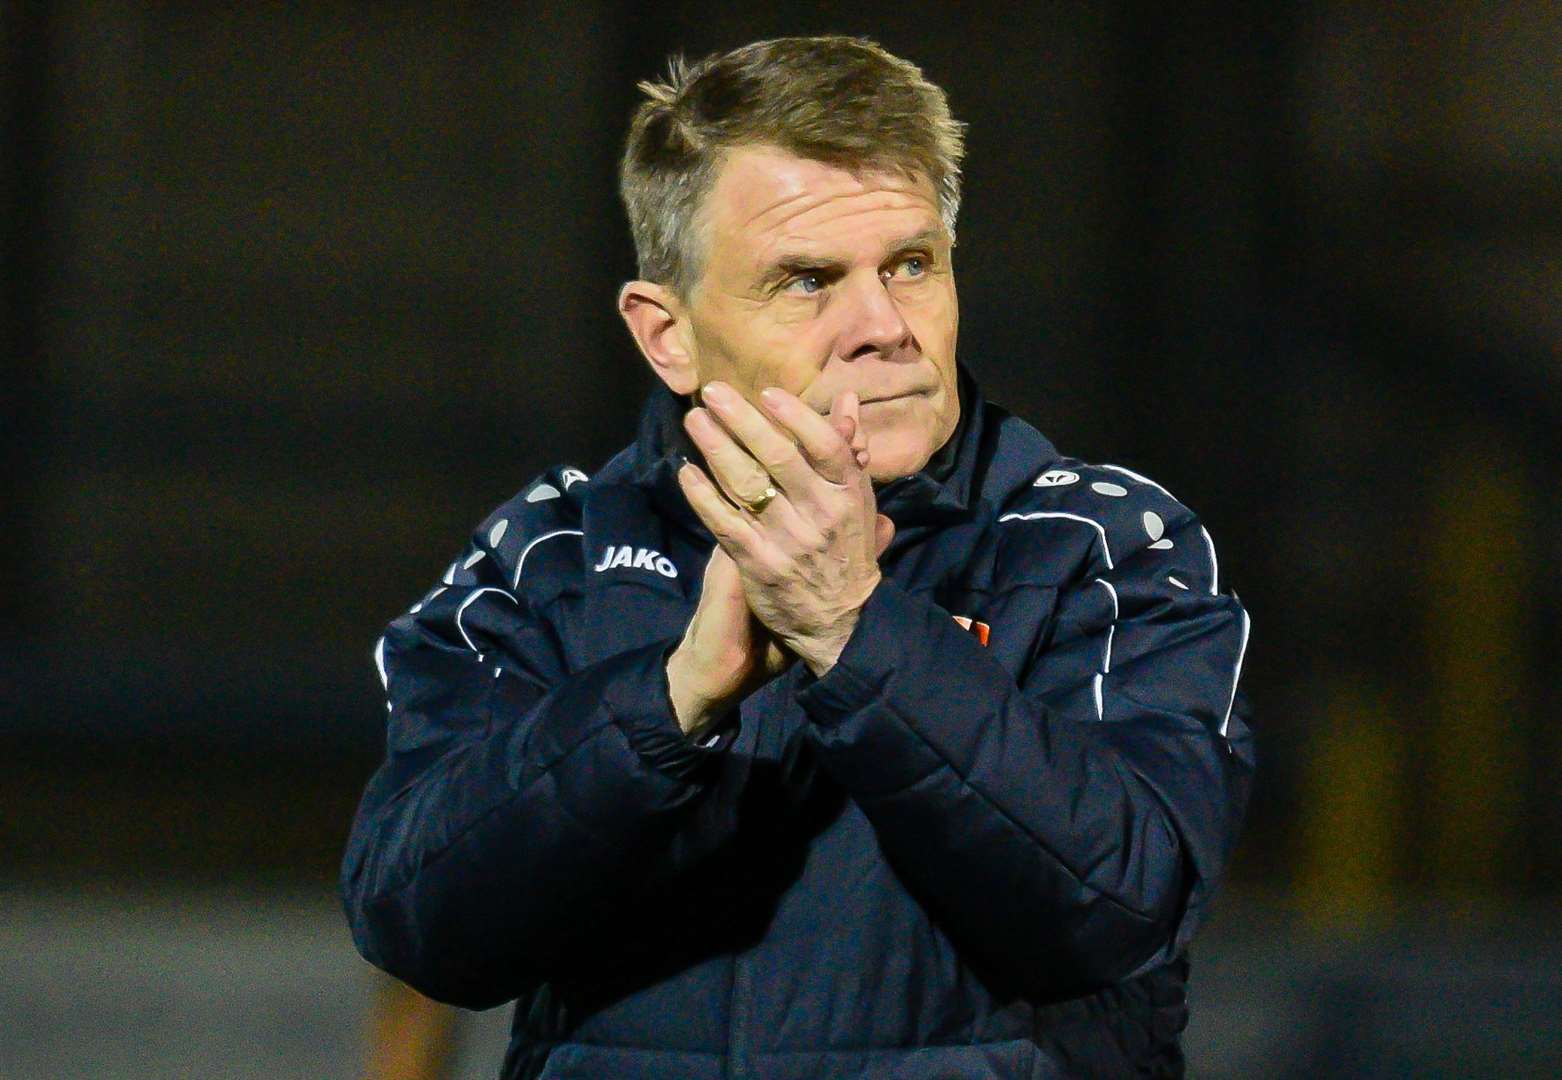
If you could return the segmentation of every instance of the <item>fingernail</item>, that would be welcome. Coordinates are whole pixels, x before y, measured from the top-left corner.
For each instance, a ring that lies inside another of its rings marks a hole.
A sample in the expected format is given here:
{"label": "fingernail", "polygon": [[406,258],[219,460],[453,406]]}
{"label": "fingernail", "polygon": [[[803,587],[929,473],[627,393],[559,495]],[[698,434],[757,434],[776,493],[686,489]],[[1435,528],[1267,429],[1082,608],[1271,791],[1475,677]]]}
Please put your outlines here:
{"label": "fingernail", "polygon": [[781,400],[781,396],[778,390],[773,387],[767,387],[760,391],[760,397],[768,406],[775,406],[779,404]]}
{"label": "fingernail", "polygon": [[731,390],[725,384],[718,382],[713,382],[704,386],[703,396],[719,404],[730,401]]}

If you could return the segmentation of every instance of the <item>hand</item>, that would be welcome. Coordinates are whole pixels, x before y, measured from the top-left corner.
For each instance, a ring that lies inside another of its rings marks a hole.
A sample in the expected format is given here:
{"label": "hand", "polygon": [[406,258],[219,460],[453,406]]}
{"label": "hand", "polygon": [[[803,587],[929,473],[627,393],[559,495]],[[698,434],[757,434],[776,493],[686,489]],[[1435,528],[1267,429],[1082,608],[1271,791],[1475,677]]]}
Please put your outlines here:
{"label": "hand", "polygon": [[[707,564],[699,603],[679,646],[669,658],[667,669],[670,695],[676,717],[684,733],[696,736],[756,688],[785,671],[796,658],[755,618],[749,608],[735,563],[725,551],[717,546]],[[865,444],[854,425],[831,418],[865,466],[868,460]]]}
{"label": "hand", "polygon": [[[753,615],[818,675],[832,667],[855,627],[858,613],[880,578],[877,559],[894,535],[889,518],[878,514],[859,429],[857,396],[846,392],[833,401],[830,417],[821,417],[792,394],[773,388],[761,392],[764,414],[723,383],[710,383],[701,394],[706,407],[692,409],[685,419],[686,429],[704,455],[712,475],[689,463],[678,474],[685,497],[739,569],[743,591]],[[760,510],[750,510],[769,486],[780,492]]]}
{"label": "hand", "polygon": [[753,616],[745,599],[737,567],[720,547],[713,551],[705,571],[699,603],[680,643],[668,659],[667,670],[670,696],[679,725],[685,734],[697,735],[756,688],[782,672],[795,660]]}

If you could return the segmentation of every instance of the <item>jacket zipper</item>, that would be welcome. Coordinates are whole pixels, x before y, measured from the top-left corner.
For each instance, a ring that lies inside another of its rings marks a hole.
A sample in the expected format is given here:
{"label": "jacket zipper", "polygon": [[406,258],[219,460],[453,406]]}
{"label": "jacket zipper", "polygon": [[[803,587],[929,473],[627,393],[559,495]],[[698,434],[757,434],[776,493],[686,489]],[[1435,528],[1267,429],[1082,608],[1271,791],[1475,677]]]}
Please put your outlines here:
{"label": "jacket zipper", "polygon": [[734,956],[732,987],[729,1010],[729,1038],[726,1080],[747,1080],[751,1075],[749,1063],[752,998],[746,952],[740,952]]}

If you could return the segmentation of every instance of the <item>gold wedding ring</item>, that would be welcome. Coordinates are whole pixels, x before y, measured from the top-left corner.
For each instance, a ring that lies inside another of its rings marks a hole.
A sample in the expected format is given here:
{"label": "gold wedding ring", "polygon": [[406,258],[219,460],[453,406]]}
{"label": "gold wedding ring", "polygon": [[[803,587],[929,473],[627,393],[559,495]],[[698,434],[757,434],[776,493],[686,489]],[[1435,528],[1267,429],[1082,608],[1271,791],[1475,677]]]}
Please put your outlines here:
{"label": "gold wedding ring", "polygon": [[751,514],[758,515],[780,494],[775,486],[767,486],[763,493],[753,500],[744,502],[745,507]]}

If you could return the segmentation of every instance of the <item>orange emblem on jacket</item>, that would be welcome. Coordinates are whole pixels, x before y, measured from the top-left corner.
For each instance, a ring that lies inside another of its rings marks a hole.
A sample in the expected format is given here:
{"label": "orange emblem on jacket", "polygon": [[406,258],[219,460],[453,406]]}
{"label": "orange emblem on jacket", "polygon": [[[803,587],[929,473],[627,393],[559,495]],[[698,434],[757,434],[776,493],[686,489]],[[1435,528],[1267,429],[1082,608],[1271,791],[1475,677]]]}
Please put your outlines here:
{"label": "orange emblem on jacket", "polygon": [[981,645],[986,646],[989,640],[990,626],[983,622],[973,620],[969,617],[956,615],[954,619],[960,626],[973,634],[978,640]]}

